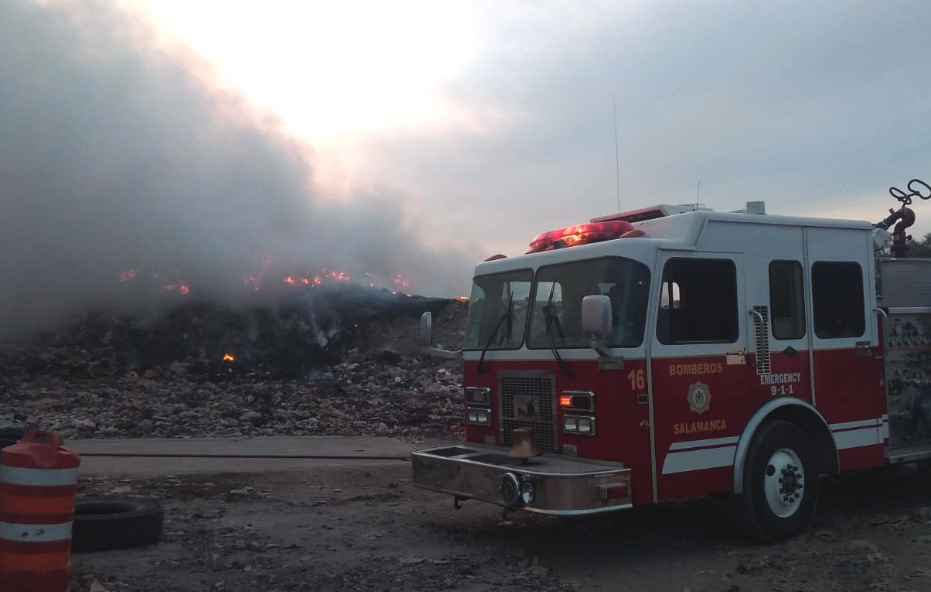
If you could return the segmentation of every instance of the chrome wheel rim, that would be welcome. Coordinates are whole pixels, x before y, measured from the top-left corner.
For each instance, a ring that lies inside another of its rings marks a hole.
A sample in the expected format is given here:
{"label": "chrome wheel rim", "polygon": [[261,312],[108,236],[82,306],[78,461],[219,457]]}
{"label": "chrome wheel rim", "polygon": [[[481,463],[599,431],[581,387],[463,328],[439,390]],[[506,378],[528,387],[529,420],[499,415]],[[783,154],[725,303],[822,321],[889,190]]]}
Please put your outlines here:
{"label": "chrome wheel rim", "polygon": [[786,518],[796,513],[804,497],[804,470],[798,455],[792,449],[782,448],[773,453],[764,469],[764,490],[767,503],[772,513],[781,518]]}

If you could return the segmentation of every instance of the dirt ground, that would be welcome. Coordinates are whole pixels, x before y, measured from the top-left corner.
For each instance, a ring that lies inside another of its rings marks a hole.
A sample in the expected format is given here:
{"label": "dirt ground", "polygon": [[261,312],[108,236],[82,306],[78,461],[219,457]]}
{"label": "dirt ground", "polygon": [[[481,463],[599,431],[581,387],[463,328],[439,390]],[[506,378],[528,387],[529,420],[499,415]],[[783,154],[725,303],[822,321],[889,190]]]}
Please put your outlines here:
{"label": "dirt ground", "polygon": [[161,543],[141,549],[74,555],[72,590],[162,592],[199,591],[252,592],[376,590],[380,591],[651,590],[697,592],[859,590],[919,591],[931,589],[931,470],[883,469],[825,481],[814,526],[808,534],[780,545],[760,546],[747,542],[729,527],[724,498],[706,498],[631,510],[600,517],[562,519],[519,513],[502,520],[500,508],[471,501],[455,512],[449,497],[412,488],[409,463],[397,461],[367,468],[324,468],[308,473],[175,477],[150,480],[107,478],[81,481],[81,494],[160,499],[166,511],[165,534]]}

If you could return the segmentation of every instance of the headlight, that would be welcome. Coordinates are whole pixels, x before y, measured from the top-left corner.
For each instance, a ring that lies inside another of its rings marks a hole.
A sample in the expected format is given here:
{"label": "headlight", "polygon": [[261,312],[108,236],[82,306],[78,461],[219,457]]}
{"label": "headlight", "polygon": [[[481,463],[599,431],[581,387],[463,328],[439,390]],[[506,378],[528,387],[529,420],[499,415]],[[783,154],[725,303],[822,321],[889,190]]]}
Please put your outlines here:
{"label": "headlight", "polygon": [[468,423],[475,425],[489,426],[492,425],[492,415],[490,409],[476,408],[469,407],[466,415]]}
{"label": "headlight", "polygon": [[595,436],[595,417],[564,416],[563,423],[563,428],[565,433],[588,436]]}

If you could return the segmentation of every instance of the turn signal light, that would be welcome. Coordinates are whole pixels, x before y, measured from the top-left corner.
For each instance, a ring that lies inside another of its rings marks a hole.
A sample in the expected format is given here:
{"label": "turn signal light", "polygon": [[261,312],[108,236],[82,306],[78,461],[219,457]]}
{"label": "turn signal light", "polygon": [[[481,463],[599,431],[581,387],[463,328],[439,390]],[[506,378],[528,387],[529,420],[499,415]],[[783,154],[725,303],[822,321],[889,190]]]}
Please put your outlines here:
{"label": "turn signal light", "polygon": [[491,390],[487,387],[468,387],[465,389],[466,399],[467,403],[476,405],[489,406],[491,405]]}
{"label": "turn signal light", "polygon": [[561,407],[567,410],[594,412],[594,393],[590,391],[564,391],[559,398],[559,402]]}

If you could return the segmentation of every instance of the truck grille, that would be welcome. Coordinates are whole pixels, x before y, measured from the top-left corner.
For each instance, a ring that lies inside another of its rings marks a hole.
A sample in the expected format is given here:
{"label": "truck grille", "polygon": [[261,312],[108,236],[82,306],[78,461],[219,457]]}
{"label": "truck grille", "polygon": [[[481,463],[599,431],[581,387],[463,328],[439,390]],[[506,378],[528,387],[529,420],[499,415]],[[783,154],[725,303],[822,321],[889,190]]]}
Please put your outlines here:
{"label": "truck grille", "polygon": [[[539,377],[513,376],[501,376],[499,380],[499,390],[502,409],[502,442],[506,445],[513,444],[513,429],[520,427],[532,427],[534,444],[542,451],[557,451],[554,392],[553,380],[551,376]],[[532,412],[528,417],[527,410]]]}

